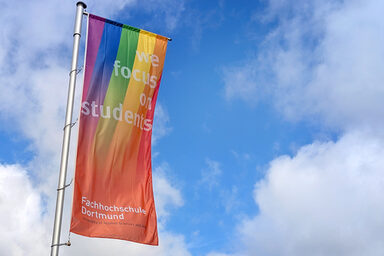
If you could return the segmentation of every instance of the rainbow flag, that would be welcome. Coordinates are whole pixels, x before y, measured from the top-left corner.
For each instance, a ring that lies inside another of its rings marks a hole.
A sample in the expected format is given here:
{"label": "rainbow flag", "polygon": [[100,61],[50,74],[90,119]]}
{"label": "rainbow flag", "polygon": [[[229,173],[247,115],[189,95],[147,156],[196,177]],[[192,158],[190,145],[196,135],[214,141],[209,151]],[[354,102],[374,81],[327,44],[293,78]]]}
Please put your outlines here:
{"label": "rainbow flag", "polygon": [[153,245],[158,245],[157,221],[152,188],[151,140],[154,110],[160,84],[168,38],[112,21],[90,14],[88,22],[85,74],[80,119],[71,225],[70,232],[91,237],[100,237],[120,239]]}

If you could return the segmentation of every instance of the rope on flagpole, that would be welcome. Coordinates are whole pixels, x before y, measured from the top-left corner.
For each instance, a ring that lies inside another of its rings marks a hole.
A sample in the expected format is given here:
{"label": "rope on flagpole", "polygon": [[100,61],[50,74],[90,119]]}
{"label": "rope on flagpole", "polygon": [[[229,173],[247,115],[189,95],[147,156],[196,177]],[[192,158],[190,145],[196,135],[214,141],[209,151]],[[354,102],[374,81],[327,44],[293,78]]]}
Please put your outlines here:
{"label": "rope on flagpole", "polygon": [[69,76],[72,76],[70,75],[74,72],[76,72],[76,75],[80,73],[83,69],[83,66],[80,67],[76,69],[74,69],[69,72]]}
{"label": "rope on flagpole", "polygon": [[71,185],[73,181],[73,178],[72,178],[69,184],[67,184],[62,187],[57,189],[57,191],[65,189]]}
{"label": "rope on flagpole", "polygon": [[56,246],[61,246],[66,245],[67,246],[71,246],[71,242],[69,241],[65,243],[63,243],[55,244],[51,245],[51,249],[52,248]]}
{"label": "rope on flagpole", "polygon": [[77,117],[76,121],[68,124],[63,127],[63,130],[65,130],[67,126],[70,126],[72,128],[75,124],[76,126],[76,124],[78,120],[78,119]]}

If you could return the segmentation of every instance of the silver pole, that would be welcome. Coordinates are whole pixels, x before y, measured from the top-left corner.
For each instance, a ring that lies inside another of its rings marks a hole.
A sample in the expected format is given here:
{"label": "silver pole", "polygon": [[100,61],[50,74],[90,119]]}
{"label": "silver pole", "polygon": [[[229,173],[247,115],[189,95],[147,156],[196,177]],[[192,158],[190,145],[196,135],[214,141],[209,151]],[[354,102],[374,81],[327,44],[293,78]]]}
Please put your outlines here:
{"label": "silver pole", "polygon": [[64,244],[60,244],[60,236],[61,230],[62,218],[64,199],[64,192],[66,185],[66,178],[69,150],[72,121],[73,106],[75,89],[77,71],[79,47],[81,34],[82,18],[85,7],[86,9],[86,4],[82,2],[77,2],[76,7],[77,5],[73,39],[73,50],[68,93],[66,114],[64,130],[62,149],[60,169],[59,180],[57,192],[57,196],[55,216],[54,225],[51,248],[51,256],[58,256],[59,248],[60,245],[66,245]]}

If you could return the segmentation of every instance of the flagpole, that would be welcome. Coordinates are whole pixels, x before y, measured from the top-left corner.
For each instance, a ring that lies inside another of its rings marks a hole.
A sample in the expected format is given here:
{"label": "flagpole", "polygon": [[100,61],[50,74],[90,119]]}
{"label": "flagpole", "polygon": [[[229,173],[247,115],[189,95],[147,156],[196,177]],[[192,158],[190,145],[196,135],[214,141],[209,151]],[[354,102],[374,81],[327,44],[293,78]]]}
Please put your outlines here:
{"label": "flagpole", "polygon": [[60,244],[60,236],[61,230],[62,218],[64,199],[64,191],[67,186],[66,183],[66,178],[68,158],[69,152],[70,138],[72,123],[72,118],[74,98],[76,81],[78,60],[78,56],[81,33],[82,19],[84,11],[86,4],[82,2],[77,2],[75,22],[73,38],[73,45],[72,62],[71,66],[70,75],[65,122],[63,139],[61,159],[59,179],[57,193],[57,197],[53,232],[51,248],[51,256],[58,256],[59,248],[60,245],[71,245],[68,243]]}

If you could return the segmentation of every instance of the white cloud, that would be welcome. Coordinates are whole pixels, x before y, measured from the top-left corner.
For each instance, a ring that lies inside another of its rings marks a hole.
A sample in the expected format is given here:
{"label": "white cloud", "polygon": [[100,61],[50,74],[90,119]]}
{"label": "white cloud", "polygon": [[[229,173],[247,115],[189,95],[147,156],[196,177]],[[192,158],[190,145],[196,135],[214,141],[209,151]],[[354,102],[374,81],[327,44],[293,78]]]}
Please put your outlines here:
{"label": "white cloud", "polygon": [[187,247],[183,236],[177,235],[167,232],[160,231],[160,235],[159,246],[153,246],[141,245],[129,242],[110,239],[87,238],[73,234],[71,238],[76,239],[77,242],[72,244],[72,246],[61,249],[60,254],[69,256],[76,255],[74,256],[89,255],[99,256],[110,255],[134,255],[157,256],[157,255],[164,256],[189,256],[190,254],[186,248]]}
{"label": "white cloud", "polygon": [[158,103],[155,109],[154,123],[153,127],[152,140],[152,144],[156,144],[159,139],[165,136],[171,132],[172,128],[169,126],[170,120],[168,113],[166,109],[162,104]]}
{"label": "white cloud", "polygon": [[164,164],[157,166],[154,170],[153,175],[154,189],[156,206],[156,210],[158,214],[160,222],[164,224],[165,221],[170,214],[169,208],[176,207],[181,207],[184,203],[180,192],[170,181],[166,174],[169,170],[168,164]]}
{"label": "white cloud", "polygon": [[231,150],[231,152],[235,159],[240,162],[244,162],[248,161],[252,159],[252,156],[248,153],[244,153],[238,152],[234,150]]}
{"label": "white cloud", "polygon": [[[262,98],[266,96],[266,89],[263,87],[266,86],[265,75],[268,74],[268,66],[259,58],[259,61],[253,60],[242,64],[238,66],[234,65],[235,66],[225,67],[223,69],[223,78],[225,86],[224,91],[225,98],[228,100],[240,99],[248,103],[252,107],[256,105]],[[257,59],[259,57],[254,57]]]}
{"label": "white cloud", "polygon": [[216,161],[210,159],[206,159],[206,163],[207,167],[202,170],[201,173],[201,178],[199,182],[202,185],[207,186],[210,191],[211,189],[219,184],[218,180],[222,173],[222,171],[220,167],[220,163]]}
{"label": "white cloud", "polygon": [[206,255],[208,256],[232,256],[230,254],[218,253],[213,252],[208,254]]}
{"label": "white cloud", "polygon": [[384,23],[381,11],[384,7],[384,2],[375,0],[355,0],[351,1],[285,1],[270,1],[270,9],[264,20],[275,20],[279,26],[271,32],[263,43],[260,51],[253,60],[247,60],[245,64],[229,69],[234,72],[233,79],[225,76],[225,92],[228,99],[241,99],[251,104],[268,94],[273,98],[277,108],[288,118],[293,120],[311,117],[316,117],[318,121],[337,128],[346,129],[353,127],[367,125],[383,125],[384,115],[384,92],[382,84],[384,79],[384,74],[380,69],[384,64],[383,56],[384,52]]}
{"label": "white cloud", "polygon": [[101,0],[86,0],[88,1],[84,1],[87,5],[87,11],[88,11],[97,15],[103,15],[104,17],[108,17],[124,9],[125,8],[131,8],[137,5],[138,1],[136,0],[117,0],[108,2]]}
{"label": "white cloud", "polygon": [[237,229],[241,238],[240,255],[262,255],[281,256],[322,255],[333,256],[346,255],[351,256],[365,255],[378,256],[384,254],[384,243],[382,238],[384,234],[384,165],[384,139],[360,131],[346,134],[336,142],[316,142],[301,148],[294,157],[282,156],[272,161],[265,179],[256,183],[254,194],[255,201],[259,208],[259,213],[255,216],[242,222]]}
{"label": "white cloud", "polygon": [[176,29],[179,25],[185,10],[185,1],[175,0],[145,0],[147,1],[142,1],[139,7],[153,14],[153,21],[157,20],[165,22],[166,27],[169,32],[171,32]]}
{"label": "white cloud", "polygon": [[46,254],[48,246],[44,247],[45,243],[47,246],[50,238],[46,229],[46,223],[43,216],[41,195],[32,185],[25,169],[17,165],[0,165],[0,217],[1,221],[0,244],[0,255],[41,255]]}
{"label": "white cloud", "polygon": [[239,195],[238,194],[238,190],[237,186],[232,186],[231,190],[226,190],[222,189],[220,192],[220,196],[226,213],[229,213],[235,209],[240,205]]}

